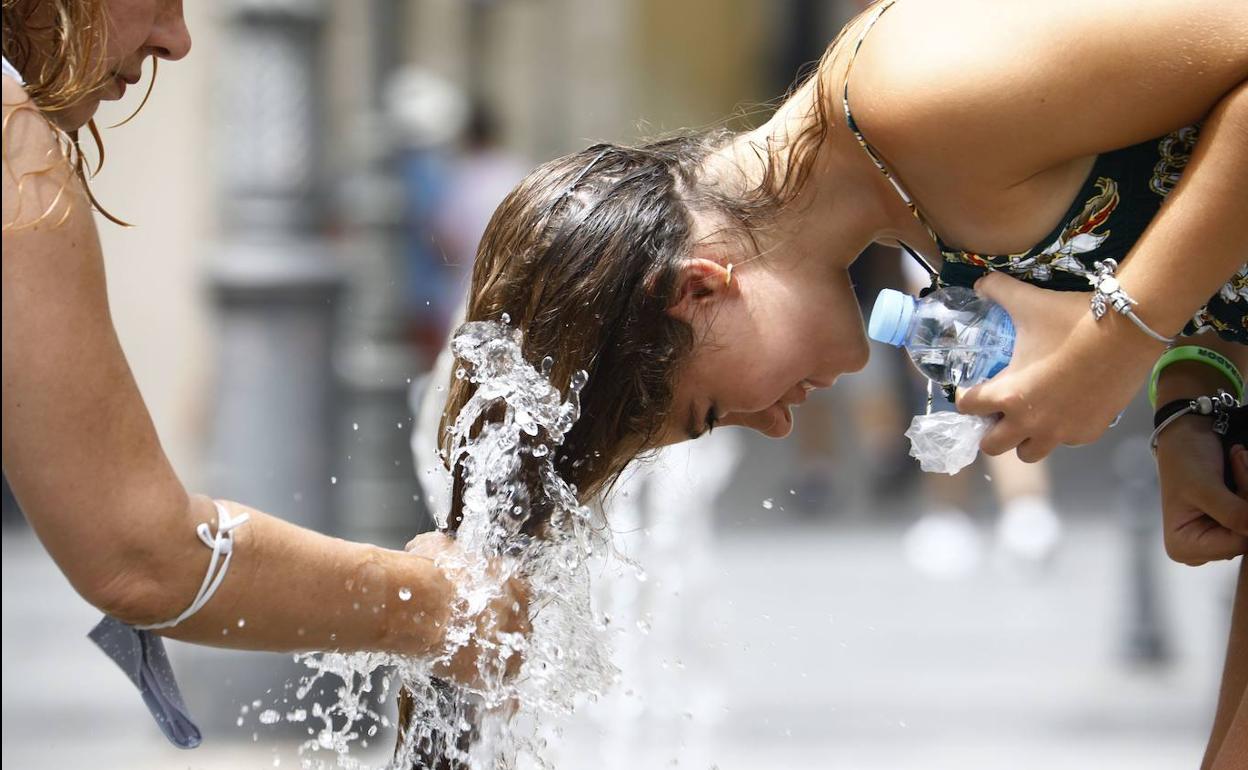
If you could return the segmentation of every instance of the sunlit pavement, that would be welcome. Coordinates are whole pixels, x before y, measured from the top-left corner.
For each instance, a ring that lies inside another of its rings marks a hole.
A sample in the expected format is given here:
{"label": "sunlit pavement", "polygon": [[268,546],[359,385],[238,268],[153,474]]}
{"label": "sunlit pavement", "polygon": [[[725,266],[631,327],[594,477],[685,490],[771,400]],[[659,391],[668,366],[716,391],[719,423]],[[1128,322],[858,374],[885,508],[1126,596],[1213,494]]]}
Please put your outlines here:
{"label": "sunlit pavement", "polygon": [[[1195,768],[1203,748],[1223,652],[1232,565],[1192,569],[1161,563],[1162,603],[1173,661],[1159,670],[1128,666],[1122,659],[1128,590],[1122,534],[1112,520],[1073,517],[1065,546],[1047,574],[1030,577],[989,565],[961,582],[933,583],[914,574],[900,556],[900,526],[823,525],[734,532],[719,539],[707,577],[711,588],[684,621],[683,642],[647,653],[662,680],[577,719],[554,756],[560,768],[857,768],[908,769]],[[187,753],[172,748],[160,737],[128,681],[84,637],[97,614],[74,594],[29,532],[5,532],[3,547],[3,760],[5,768],[190,768],[299,767],[293,744],[247,726],[208,728],[204,747]],[[230,656],[210,659],[173,642],[175,665],[186,681],[229,677]],[[654,617],[654,631],[640,642],[662,638],[667,617]],[[191,710],[202,715],[203,694],[187,689]],[[383,739],[368,761],[384,761]],[[215,722],[232,723],[236,709]],[[208,664],[220,670],[187,671]]]}

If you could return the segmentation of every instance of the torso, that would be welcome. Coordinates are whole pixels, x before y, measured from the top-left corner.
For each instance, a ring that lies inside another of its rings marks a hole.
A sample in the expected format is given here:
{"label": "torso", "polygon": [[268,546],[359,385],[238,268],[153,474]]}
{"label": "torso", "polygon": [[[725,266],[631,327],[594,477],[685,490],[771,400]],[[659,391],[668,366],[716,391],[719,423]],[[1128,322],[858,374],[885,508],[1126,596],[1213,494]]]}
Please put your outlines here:
{"label": "torso", "polygon": [[[857,134],[863,149],[900,190],[921,226],[909,228],[916,242],[907,243],[941,266],[941,282],[969,286],[987,270],[1004,270],[1028,282],[1051,289],[1088,291],[1093,262],[1111,257],[1121,261],[1143,232],[1178,179],[1199,134],[1199,126],[1186,126],[1160,137],[1086,157],[1071,158],[1054,165],[1027,165],[1028,147],[1012,148],[1008,166],[998,153],[978,147],[940,147],[938,152],[898,150],[901,142],[882,147],[872,141],[872,123],[861,124],[855,94],[870,94],[873,72],[850,68],[851,80],[834,91],[839,108],[844,94],[851,113],[845,121]],[[1225,337],[1248,343],[1248,265],[1244,266],[1195,316],[1184,332],[1190,334],[1210,327]]]}

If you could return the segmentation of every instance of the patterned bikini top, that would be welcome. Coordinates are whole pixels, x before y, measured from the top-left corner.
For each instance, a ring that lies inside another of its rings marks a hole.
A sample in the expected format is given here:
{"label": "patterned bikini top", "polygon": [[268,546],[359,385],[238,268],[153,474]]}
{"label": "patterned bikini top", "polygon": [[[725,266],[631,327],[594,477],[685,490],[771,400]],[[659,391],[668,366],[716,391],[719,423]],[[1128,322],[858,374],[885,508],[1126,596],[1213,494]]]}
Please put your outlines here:
{"label": "patterned bikini top", "polygon": [[[1164,200],[1179,181],[1199,135],[1200,125],[1187,126],[1164,136],[1098,155],[1088,176],[1058,225],[1039,243],[1020,253],[995,255],[981,254],[952,247],[941,239],[859,130],[850,110],[847,71],[842,101],[847,124],[860,144],[937,244],[944,261],[937,280],[942,285],[970,286],[987,271],[1002,270],[1035,285],[1054,290],[1090,291],[1088,278],[1096,261],[1112,257],[1121,262],[1153,219]],[[1227,340],[1248,344],[1248,262],[1192,317],[1182,332],[1188,336],[1211,328]],[[866,21],[851,53],[850,68],[868,31],[893,2],[885,2]]]}

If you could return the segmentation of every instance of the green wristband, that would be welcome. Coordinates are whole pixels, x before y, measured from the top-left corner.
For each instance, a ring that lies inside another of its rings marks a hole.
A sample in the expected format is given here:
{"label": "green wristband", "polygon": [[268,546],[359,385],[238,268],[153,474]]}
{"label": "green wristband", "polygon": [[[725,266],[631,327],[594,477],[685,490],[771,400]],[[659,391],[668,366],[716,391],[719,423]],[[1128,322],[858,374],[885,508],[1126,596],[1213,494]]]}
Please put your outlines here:
{"label": "green wristband", "polygon": [[1150,380],[1149,389],[1150,404],[1156,406],[1158,380],[1163,370],[1172,364],[1184,361],[1195,361],[1211,367],[1219,371],[1232,383],[1237,400],[1242,403],[1244,399],[1244,381],[1237,367],[1226,357],[1210,349],[1198,346],[1189,345],[1174,348],[1163,354],[1154,366]]}

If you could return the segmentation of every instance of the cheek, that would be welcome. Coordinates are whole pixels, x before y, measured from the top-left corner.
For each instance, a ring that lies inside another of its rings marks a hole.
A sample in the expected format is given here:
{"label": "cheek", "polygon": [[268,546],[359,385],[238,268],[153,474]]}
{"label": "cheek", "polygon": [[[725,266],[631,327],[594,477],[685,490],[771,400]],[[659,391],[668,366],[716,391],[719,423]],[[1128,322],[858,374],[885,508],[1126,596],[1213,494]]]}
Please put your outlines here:
{"label": "cheek", "polygon": [[115,65],[135,54],[142,46],[150,34],[155,22],[157,10],[155,2],[137,0],[113,0],[108,3],[109,21],[106,55],[111,65]]}

